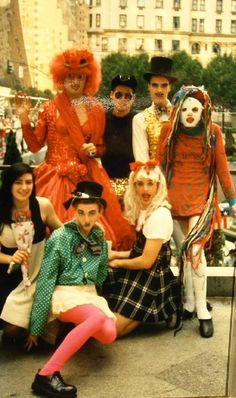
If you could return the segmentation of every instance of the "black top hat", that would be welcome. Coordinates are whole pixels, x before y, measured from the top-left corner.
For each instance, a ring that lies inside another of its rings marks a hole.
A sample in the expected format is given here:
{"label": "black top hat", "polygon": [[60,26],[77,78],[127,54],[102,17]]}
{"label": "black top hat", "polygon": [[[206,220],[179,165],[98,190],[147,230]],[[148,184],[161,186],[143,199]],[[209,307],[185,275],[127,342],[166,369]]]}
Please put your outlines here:
{"label": "black top hat", "polygon": [[151,58],[151,71],[144,74],[143,76],[146,81],[150,82],[150,78],[153,76],[161,76],[166,77],[169,81],[171,83],[176,82],[177,78],[171,75],[171,71],[173,62],[172,59],[165,57],[156,56]]}
{"label": "black top hat", "polygon": [[76,188],[73,192],[73,197],[68,200],[68,201],[64,203],[64,206],[68,209],[70,205],[74,203],[78,203],[81,199],[84,203],[84,201],[88,200],[89,201],[93,200],[100,203],[104,208],[105,208],[107,204],[106,200],[101,197],[103,190],[103,186],[98,183],[90,181],[82,181],[78,183]]}
{"label": "black top hat", "polygon": [[111,89],[112,91],[119,85],[127,86],[131,88],[135,91],[137,86],[137,81],[135,77],[133,76],[126,76],[118,75],[114,77],[111,82]]}

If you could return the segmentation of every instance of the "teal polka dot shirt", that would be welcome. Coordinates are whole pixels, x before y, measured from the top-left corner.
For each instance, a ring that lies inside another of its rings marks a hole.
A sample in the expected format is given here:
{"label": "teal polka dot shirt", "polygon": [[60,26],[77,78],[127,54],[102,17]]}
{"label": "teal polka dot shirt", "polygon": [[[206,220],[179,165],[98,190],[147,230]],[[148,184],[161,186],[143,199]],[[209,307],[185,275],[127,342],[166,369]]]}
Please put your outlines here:
{"label": "teal polka dot shirt", "polygon": [[95,226],[87,238],[85,238],[80,231],[78,225],[74,220],[65,224],[60,228],[54,231],[48,240],[45,248],[45,252],[40,272],[36,286],[36,290],[31,314],[30,327],[30,333],[33,335],[41,335],[46,325],[51,305],[51,301],[55,286],[60,285],[70,286],[92,284],[101,287],[108,273],[108,248],[107,243],[104,239],[103,232],[100,228]]}

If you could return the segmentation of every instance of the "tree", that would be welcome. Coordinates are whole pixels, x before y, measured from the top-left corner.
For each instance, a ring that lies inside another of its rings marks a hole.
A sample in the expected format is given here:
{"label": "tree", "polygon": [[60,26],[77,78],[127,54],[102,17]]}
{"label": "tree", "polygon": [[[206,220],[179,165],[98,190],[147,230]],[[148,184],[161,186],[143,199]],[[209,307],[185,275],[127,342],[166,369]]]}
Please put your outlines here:
{"label": "tree", "polygon": [[235,78],[236,74],[236,61],[232,55],[228,55],[224,54],[223,56],[218,56],[209,63],[206,68],[204,72],[204,84],[208,91],[212,101],[214,105],[222,107],[224,109],[232,110],[236,110],[236,82]]}
{"label": "tree", "polygon": [[110,93],[110,88],[111,80],[117,75],[129,76],[134,75],[138,82],[136,108],[144,108],[150,103],[150,99],[147,88],[147,83],[143,78],[143,74],[150,69],[148,54],[144,53],[140,55],[136,56],[132,56],[124,54],[118,53],[114,53],[109,55],[102,60],[102,68],[103,80],[102,85],[100,89],[99,95],[104,103],[109,102],[108,98]]}
{"label": "tree", "polygon": [[194,85],[199,86],[203,84],[203,67],[201,63],[197,60],[192,59],[185,51],[179,51],[174,53],[172,57],[173,63],[173,73],[179,80],[174,84],[172,89],[172,93],[174,93],[183,85],[189,85],[193,84]]}

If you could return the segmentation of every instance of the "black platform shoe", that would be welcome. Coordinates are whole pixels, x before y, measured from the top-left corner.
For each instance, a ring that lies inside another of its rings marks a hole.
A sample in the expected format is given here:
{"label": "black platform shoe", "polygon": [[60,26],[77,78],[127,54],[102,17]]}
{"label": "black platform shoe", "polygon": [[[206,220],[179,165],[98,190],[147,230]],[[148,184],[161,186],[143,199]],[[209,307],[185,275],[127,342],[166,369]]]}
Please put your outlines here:
{"label": "black platform shoe", "polygon": [[189,320],[195,317],[195,312],[187,311],[189,310],[185,309],[183,311],[183,320]]}
{"label": "black platform shoe", "polygon": [[212,337],[214,332],[213,322],[212,319],[207,319],[203,320],[199,319],[200,327],[199,325],[200,334],[202,337],[207,338]]}
{"label": "black platform shoe", "polygon": [[208,301],[206,303],[207,309],[208,311],[212,311],[213,307],[211,303]]}
{"label": "black platform shoe", "polygon": [[52,375],[44,376],[40,375],[37,373],[31,387],[34,392],[35,393],[40,395],[41,394],[48,397],[57,398],[75,398],[76,396],[77,390],[75,386],[71,385],[65,383],[60,373],[61,372],[55,371]]}

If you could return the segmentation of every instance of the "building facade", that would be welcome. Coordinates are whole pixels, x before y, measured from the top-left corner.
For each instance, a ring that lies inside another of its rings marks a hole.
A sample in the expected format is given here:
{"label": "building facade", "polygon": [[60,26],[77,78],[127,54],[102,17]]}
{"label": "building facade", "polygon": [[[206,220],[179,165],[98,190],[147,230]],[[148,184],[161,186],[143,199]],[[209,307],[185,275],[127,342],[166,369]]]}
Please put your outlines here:
{"label": "building facade", "polygon": [[[49,74],[49,64],[53,55],[70,47],[80,47],[88,45],[99,61],[112,52],[119,52],[132,55],[147,52],[150,57],[154,55],[170,56],[174,51],[183,50],[206,66],[209,61],[218,54],[231,54],[236,55],[236,0],[0,0],[0,55],[1,59],[0,70],[0,79],[9,79],[9,87],[14,79],[19,81],[22,86],[32,86],[42,90],[47,88],[52,89],[52,83]],[[7,73],[7,65],[9,60],[13,62],[14,73],[10,77]]]}
{"label": "building facade", "polygon": [[100,59],[113,52],[119,52],[133,55],[147,52],[150,56],[157,55],[171,55],[173,51],[184,50],[194,58],[199,60],[204,66],[217,54],[236,54],[236,0],[89,0],[89,21],[88,40],[90,48],[95,52]]}
{"label": "building facade", "polygon": [[51,79],[49,75],[49,63],[54,55],[71,47],[79,47],[83,45],[87,45],[87,38],[88,8],[84,0],[8,0],[0,0],[0,54],[2,63],[0,69],[0,79],[6,76],[6,70],[9,59],[13,66],[13,78],[18,80],[22,86],[30,86],[35,87],[41,90],[53,88]]}

